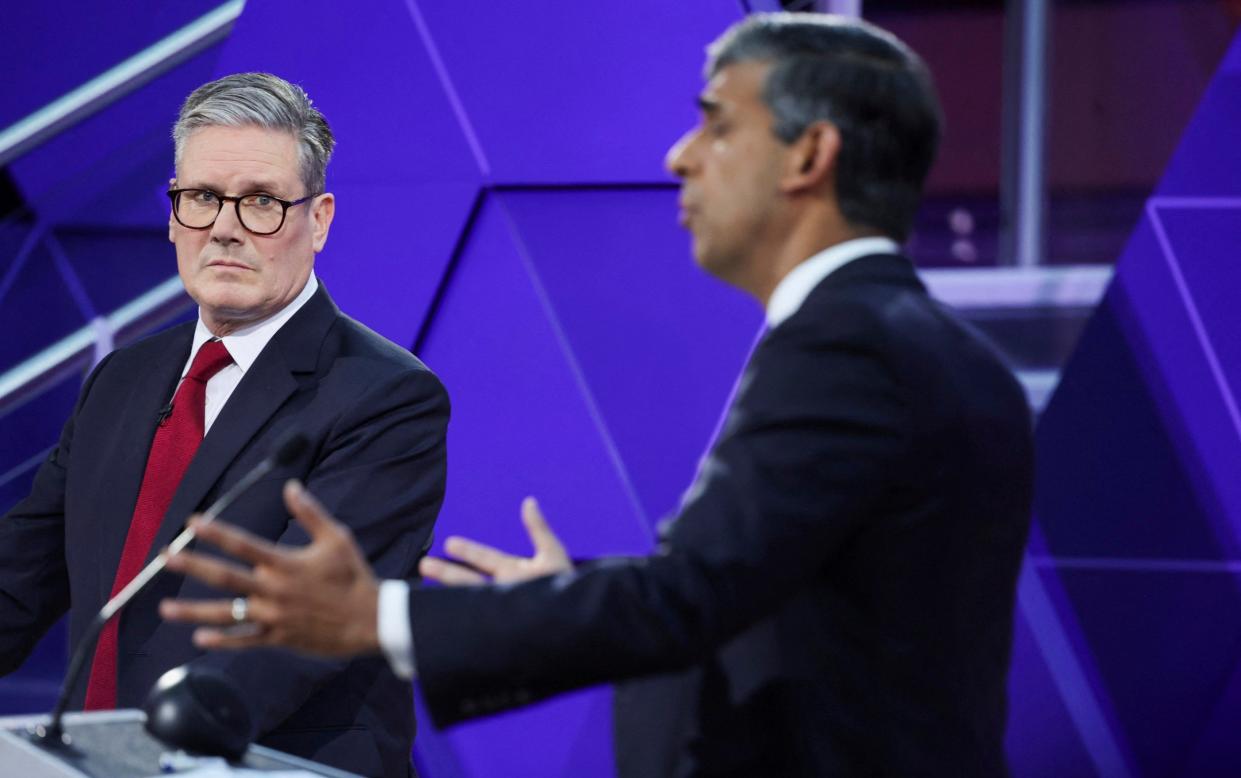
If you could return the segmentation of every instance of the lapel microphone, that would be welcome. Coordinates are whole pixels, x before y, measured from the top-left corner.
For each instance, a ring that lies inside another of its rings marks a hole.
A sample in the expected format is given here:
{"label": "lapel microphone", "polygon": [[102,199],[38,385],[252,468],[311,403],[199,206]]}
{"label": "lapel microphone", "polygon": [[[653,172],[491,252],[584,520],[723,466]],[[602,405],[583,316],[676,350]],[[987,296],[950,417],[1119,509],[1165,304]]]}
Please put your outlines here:
{"label": "lapel microphone", "polygon": [[[53,748],[71,745],[70,740],[63,730],[62,721],[70,694],[104,626],[156,576],[165,569],[168,557],[180,551],[192,541],[197,534],[188,526],[131,581],[104,605],[85,631],[72,657],[57,701],[47,725],[39,724],[31,728],[32,740],[44,746]],[[309,440],[305,434],[291,430],[279,437],[271,453],[208,507],[202,515],[203,522],[211,522],[274,468],[291,464],[309,447]]]}
{"label": "lapel microphone", "polygon": [[159,410],[157,417],[157,425],[161,427],[164,426],[174,409],[174,403],[171,399],[167,404]]}

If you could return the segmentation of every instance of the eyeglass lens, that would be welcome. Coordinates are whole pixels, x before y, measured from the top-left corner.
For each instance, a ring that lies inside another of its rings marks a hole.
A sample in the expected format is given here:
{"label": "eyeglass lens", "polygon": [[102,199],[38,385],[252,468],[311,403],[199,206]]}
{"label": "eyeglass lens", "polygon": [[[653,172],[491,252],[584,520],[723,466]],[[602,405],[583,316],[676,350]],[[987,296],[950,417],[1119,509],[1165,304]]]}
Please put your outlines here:
{"label": "eyeglass lens", "polygon": [[[241,197],[238,203],[238,213],[243,226],[255,234],[265,234],[277,231],[282,224],[285,209],[279,200],[269,195],[259,193]],[[183,225],[193,228],[204,228],[212,225],[222,208],[228,205],[215,194],[207,190],[184,190],[177,199],[177,217]]]}

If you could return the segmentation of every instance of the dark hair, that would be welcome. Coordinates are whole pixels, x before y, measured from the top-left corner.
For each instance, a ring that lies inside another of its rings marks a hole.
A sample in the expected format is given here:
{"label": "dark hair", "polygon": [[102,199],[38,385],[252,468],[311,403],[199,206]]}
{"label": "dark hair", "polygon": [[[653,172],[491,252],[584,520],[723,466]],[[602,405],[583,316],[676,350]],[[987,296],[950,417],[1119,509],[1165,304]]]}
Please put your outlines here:
{"label": "dark hair", "polygon": [[827,120],[838,128],[842,139],[837,168],[836,192],[842,214],[852,225],[869,227],[903,242],[908,237],[926,176],[934,160],[941,133],[942,115],[929,72],[919,57],[890,33],[859,20],[820,14],[774,13],[753,15],[731,27],[708,48],[707,77],[730,65],[751,60],[772,63],[762,96],[775,118],[774,132],[784,143],[792,143],[814,122]]}

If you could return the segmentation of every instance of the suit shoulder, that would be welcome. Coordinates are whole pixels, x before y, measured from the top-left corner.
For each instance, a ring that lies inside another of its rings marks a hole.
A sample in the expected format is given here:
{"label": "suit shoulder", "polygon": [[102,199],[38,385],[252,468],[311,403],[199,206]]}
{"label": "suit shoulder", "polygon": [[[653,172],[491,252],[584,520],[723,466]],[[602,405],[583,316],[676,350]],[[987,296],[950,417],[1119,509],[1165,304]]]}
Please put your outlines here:
{"label": "suit shoulder", "polygon": [[398,345],[347,315],[340,314],[334,323],[329,336],[336,341],[337,358],[348,360],[354,368],[372,376],[389,376],[407,373],[431,373],[429,368],[409,350]]}
{"label": "suit shoulder", "polygon": [[900,320],[911,313],[930,306],[931,302],[923,290],[913,287],[872,283],[853,283],[846,285],[823,285],[812,292],[796,312],[772,332],[774,339],[790,342],[848,341],[857,340],[872,344],[882,340],[884,333],[903,326]]}
{"label": "suit shoulder", "polygon": [[891,368],[892,373],[921,387],[930,379],[948,380],[949,374],[967,374],[977,378],[988,375],[1015,396],[1022,392],[999,351],[990,340],[946,306],[932,298],[920,284],[869,281],[819,289],[809,297],[801,310],[774,332],[787,347],[815,350],[826,348],[846,348],[852,351],[872,353]]}
{"label": "suit shoulder", "polygon": [[171,349],[179,345],[188,346],[192,338],[195,325],[194,321],[179,324],[142,337],[134,342],[114,349],[108,356],[112,365],[147,364],[163,356]]}

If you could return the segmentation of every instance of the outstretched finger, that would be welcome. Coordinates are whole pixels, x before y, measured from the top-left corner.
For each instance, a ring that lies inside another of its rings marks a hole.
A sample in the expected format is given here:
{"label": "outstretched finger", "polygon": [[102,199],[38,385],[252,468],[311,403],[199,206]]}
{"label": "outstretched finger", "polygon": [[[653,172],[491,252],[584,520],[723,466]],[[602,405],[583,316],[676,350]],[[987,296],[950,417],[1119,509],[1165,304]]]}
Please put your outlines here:
{"label": "outstretched finger", "polygon": [[309,534],[312,540],[321,539],[324,535],[338,530],[340,525],[311,493],[296,478],[286,482],[284,489],[284,499],[287,508]]}
{"label": "outstretched finger", "polygon": [[235,650],[267,646],[273,643],[267,630],[261,628],[242,630],[238,630],[231,628],[221,628],[201,627],[193,632],[193,644],[199,648],[210,650]]}
{"label": "outstretched finger", "polygon": [[453,536],[446,539],[444,548],[449,555],[486,574],[494,577],[522,561],[522,559],[501,551],[493,547],[465,538],[457,536]]}
{"label": "outstretched finger", "polygon": [[536,499],[532,497],[526,497],[523,501],[521,507],[521,518],[535,550],[537,554],[559,559],[568,559],[563,545],[556,534],[551,529],[540,509]]}
{"label": "outstretched finger", "polygon": [[274,544],[247,531],[219,520],[206,522],[200,519],[196,519],[190,524],[198,538],[211,544],[231,555],[253,565],[278,566],[282,561],[284,553]]}
{"label": "outstretched finger", "polygon": [[436,581],[444,585],[452,586],[477,585],[487,583],[486,577],[462,565],[455,564],[435,557],[424,557],[419,564],[419,572],[425,578]]}
{"label": "outstretched finger", "polygon": [[165,599],[160,603],[159,610],[161,616],[169,621],[186,622],[204,625],[227,626],[236,624],[233,614],[233,600],[197,600]]}
{"label": "outstretched finger", "polygon": [[169,557],[167,561],[167,569],[193,577],[215,588],[243,594],[253,594],[260,590],[260,586],[252,571],[236,564],[197,553],[184,550]]}

